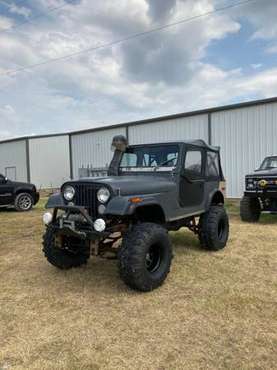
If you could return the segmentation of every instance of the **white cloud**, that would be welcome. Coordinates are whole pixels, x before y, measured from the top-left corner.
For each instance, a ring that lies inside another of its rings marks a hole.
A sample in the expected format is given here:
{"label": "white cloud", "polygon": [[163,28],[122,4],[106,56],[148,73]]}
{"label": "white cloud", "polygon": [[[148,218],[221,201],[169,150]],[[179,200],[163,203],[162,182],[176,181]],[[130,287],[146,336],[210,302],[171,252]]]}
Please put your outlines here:
{"label": "white cloud", "polygon": [[[274,75],[275,69],[261,73],[257,64],[252,64],[253,74],[247,78],[240,69],[225,70],[203,61],[211,44],[231,34],[237,34],[240,29],[239,16],[223,12],[195,21],[184,24],[112,47],[88,53],[81,54],[77,57],[43,66],[11,76],[0,77],[0,135],[4,137],[25,134],[58,132],[109,124],[223,104],[231,100],[253,96],[266,96],[277,91],[276,81]],[[117,39],[174,21],[212,10],[215,4],[214,0],[169,0],[165,3],[157,0],[118,0],[94,1],[84,0],[79,3],[69,4],[34,23],[29,23],[17,30],[0,34],[1,51],[0,58],[0,74],[12,69],[68,54]],[[32,10],[35,6],[37,12],[55,6],[62,5],[61,1],[32,1]],[[14,113],[9,115],[6,106],[14,108]],[[7,22],[12,25],[14,21],[5,17],[0,17]],[[260,30],[260,23],[255,19],[257,26],[256,30]]]}
{"label": "white cloud", "polygon": [[32,12],[31,13],[31,9],[29,9],[23,6],[18,6],[17,4],[13,3],[12,4],[8,4],[9,8],[9,10],[11,13],[21,15],[25,17],[26,18],[28,18]]}
{"label": "white cloud", "polygon": [[8,104],[0,106],[0,123],[1,121],[0,128],[0,138],[5,138],[9,137],[14,136],[14,135],[18,128],[18,117],[15,110],[11,105]]}
{"label": "white cloud", "polygon": [[272,68],[272,69],[265,71],[264,71],[253,76],[248,78],[246,77],[241,79],[241,80],[238,84],[238,88],[241,88],[245,93],[250,94],[259,92],[262,96],[266,96],[268,97],[276,94],[277,88],[277,68]]}
{"label": "white cloud", "polygon": [[272,45],[274,46],[271,46],[267,48],[266,49],[267,52],[271,54],[273,54],[277,53],[277,45]]}
{"label": "white cloud", "polygon": [[249,5],[245,10],[244,14],[247,18],[254,26],[256,30],[253,35],[253,39],[271,39],[277,37],[277,25],[275,20],[277,12],[277,4],[276,0],[268,0],[264,1],[255,1],[249,4]]}
{"label": "white cloud", "polygon": [[251,64],[251,66],[254,70],[259,69],[264,65],[261,63],[257,63],[255,64]]}
{"label": "white cloud", "polygon": [[13,24],[13,21],[10,19],[4,16],[3,17],[0,13],[0,31],[6,30],[10,28]]}

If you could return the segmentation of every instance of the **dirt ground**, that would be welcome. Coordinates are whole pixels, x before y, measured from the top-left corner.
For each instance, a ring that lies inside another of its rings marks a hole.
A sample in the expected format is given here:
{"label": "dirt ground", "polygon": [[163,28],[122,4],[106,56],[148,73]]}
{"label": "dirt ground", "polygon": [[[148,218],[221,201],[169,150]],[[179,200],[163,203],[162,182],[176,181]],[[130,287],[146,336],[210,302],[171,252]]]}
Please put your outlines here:
{"label": "dirt ground", "polygon": [[48,264],[41,252],[41,238],[43,230],[41,218],[43,212],[42,203],[35,210],[26,214],[0,210],[0,369],[81,369],[169,369],[277,369],[277,218],[263,216],[260,224],[241,223],[237,215],[237,204],[232,204],[229,208],[231,215],[231,225],[230,240],[226,249],[217,253],[202,251],[195,236],[184,230],[171,234],[175,255],[171,272],[165,284],[158,290],[145,294],[129,290],[119,279],[115,261],[91,258],[86,267],[67,271],[60,271]]}

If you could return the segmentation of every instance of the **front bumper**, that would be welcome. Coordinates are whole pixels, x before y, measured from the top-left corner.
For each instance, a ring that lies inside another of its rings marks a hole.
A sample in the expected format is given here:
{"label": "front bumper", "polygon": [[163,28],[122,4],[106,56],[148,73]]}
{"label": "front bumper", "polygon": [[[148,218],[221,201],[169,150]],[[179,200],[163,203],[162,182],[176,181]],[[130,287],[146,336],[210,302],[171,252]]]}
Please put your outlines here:
{"label": "front bumper", "polygon": [[64,236],[74,237],[83,240],[88,240],[86,239],[92,240],[96,240],[100,238],[106,234],[104,233],[100,233],[94,230],[88,228],[85,230],[81,228],[76,227],[72,222],[62,222],[64,223],[59,222],[51,225],[51,227],[55,230],[56,234]]}
{"label": "front bumper", "polygon": [[[55,230],[57,234],[67,236],[75,237],[83,240],[87,239],[92,240],[96,240],[104,237],[109,235],[110,233],[107,228],[104,232],[99,232],[94,229],[94,222],[84,207],[72,206],[65,205],[54,208],[53,217],[51,227]],[[59,210],[67,211],[64,217],[56,217]],[[68,216],[71,214],[77,215],[81,216],[80,219],[70,219]]]}
{"label": "front bumper", "polygon": [[277,198],[277,191],[273,190],[264,189],[262,190],[254,190],[252,191],[246,190],[244,193],[245,196],[255,198]]}

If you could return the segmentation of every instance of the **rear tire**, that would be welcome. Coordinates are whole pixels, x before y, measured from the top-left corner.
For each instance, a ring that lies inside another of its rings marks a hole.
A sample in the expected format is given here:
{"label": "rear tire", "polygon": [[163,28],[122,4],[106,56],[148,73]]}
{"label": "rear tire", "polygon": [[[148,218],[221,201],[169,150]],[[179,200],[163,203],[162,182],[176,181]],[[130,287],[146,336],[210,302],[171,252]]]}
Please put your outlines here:
{"label": "rear tire", "polygon": [[80,251],[73,252],[67,249],[64,249],[55,245],[55,234],[53,229],[49,225],[43,237],[43,251],[45,256],[49,263],[56,267],[60,269],[68,269],[86,264],[89,257],[89,249]]}
{"label": "rear tire", "polygon": [[202,247],[208,250],[217,251],[224,248],[227,244],[229,233],[229,223],[228,216],[223,206],[212,205],[209,210],[200,217],[199,224],[199,237],[200,243]]}
{"label": "rear tire", "polygon": [[15,199],[15,209],[20,212],[26,212],[31,210],[33,206],[34,202],[34,200],[31,194],[27,193],[21,193],[17,195]]}
{"label": "rear tire", "polygon": [[258,198],[254,198],[245,196],[244,195],[240,202],[240,216],[242,221],[255,223],[253,222],[258,222],[260,217],[261,212],[261,208],[260,203]]}
{"label": "rear tire", "polygon": [[120,276],[125,283],[130,287],[139,291],[147,292],[157,288],[162,285],[170,270],[172,255],[172,247],[166,230],[162,227],[153,223],[142,223],[135,226],[132,230],[127,232],[123,239],[123,243],[118,255]]}

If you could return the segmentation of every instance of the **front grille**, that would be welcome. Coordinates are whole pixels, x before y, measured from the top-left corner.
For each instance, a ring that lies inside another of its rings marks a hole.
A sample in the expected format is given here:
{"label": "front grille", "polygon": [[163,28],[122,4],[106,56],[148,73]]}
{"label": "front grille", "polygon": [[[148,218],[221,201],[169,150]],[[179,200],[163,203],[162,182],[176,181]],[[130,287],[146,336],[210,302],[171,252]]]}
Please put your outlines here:
{"label": "front grille", "polygon": [[75,197],[75,205],[84,207],[88,210],[89,214],[93,219],[97,218],[97,192],[99,188],[99,186],[95,184],[82,183],[80,184],[74,184],[75,192],[76,190]]}
{"label": "front grille", "polygon": [[269,181],[268,185],[265,187],[265,190],[276,191],[277,191],[277,184],[275,183],[275,179],[274,181]]}
{"label": "front grille", "polygon": [[[249,186],[249,182],[250,181],[246,180],[246,188],[250,190],[258,190],[273,191],[277,191],[277,178],[269,178],[263,177],[265,178],[251,178],[251,184],[253,184],[253,186]],[[267,182],[268,183],[264,186],[262,186],[258,183],[262,180],[266,180]]]}

